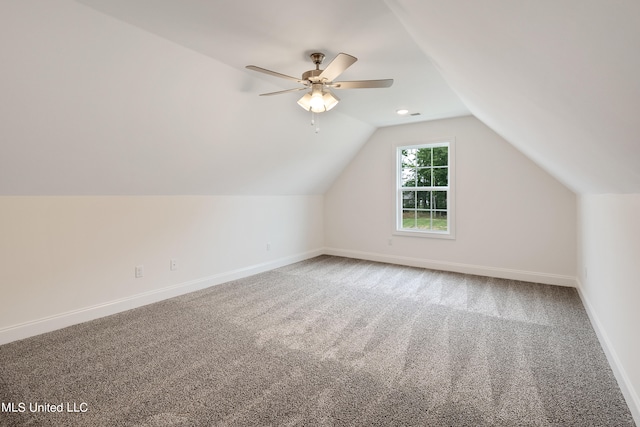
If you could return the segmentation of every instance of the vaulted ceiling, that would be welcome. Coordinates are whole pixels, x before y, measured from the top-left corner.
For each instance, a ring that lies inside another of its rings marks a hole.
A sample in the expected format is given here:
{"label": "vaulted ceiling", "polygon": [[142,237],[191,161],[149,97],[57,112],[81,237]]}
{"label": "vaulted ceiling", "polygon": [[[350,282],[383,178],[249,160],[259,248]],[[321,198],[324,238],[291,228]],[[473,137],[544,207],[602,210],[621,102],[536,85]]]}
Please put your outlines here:
{"label": "vaulted ceiling", "polygon": [[[640,5],[637,1],[567,0],[562,2],[533,0],[440,1],[430,0],[325,0],[320,7],[288,0],[261,2],[186,0],[31,0],[0,3],[0,50],[4,56],[0,74],[0,194],[322,194],[378,127],[473,114],[577,193],[640,192],[640,122],[635,117],[640,108],[640,29]],[[309,125],[310,115],[295,104],[300,93],[258,98],[259,93],[296,87],[294,83],[245,70],[249,63],[295,76],[313,67],[307,55],[315,50],[327,53],[327,62],[340,51],[360,58],[340,78],[345,80],[394,78],[392,88],[340,91],[341,104],[321,117],[319,134]],[[394,112],[402,107],[420,115],[400,117]]]}
{"label": "vaulted ceiling", "polygon": [[[243,72],[246,65],[256,65],[299,78],[303,72],[315,68],[308,55],[318,51],[327,54],[322,69],[339,51],[355,55],[359,60],[342,75],[339,80],[394,78],[395,82],[391,88],[382,90],[341,90],[335,92],[342,100],[337,111],[376,126],[386,126],[421,120],[456,116],[469,114],[468,110],[446,83],[433,65],[383,0],[326,0],[317,6],[304,1],[278,0],[245,2],[228,0],[77,0],[82,3],[143,29],[210,57]],[[265,80],[286,89],[300,86],[293,82],[248,72],[248,78]],[[421,116],[399,117],[395,112],[401,107]],[[267,97],[254,100],[265,108],[271,108],[272,100]],[[293,106],[301,93],[284,95]]]}
{"label": "vaulted ceiling", "polygon": [[434,60],[451,86],[461,97],[472,113],[541,166],[578,193],[640,193],[640,3],[636,0],[525,0],[445,1],[423,0],[388,0],[388,4],[424,51]]}

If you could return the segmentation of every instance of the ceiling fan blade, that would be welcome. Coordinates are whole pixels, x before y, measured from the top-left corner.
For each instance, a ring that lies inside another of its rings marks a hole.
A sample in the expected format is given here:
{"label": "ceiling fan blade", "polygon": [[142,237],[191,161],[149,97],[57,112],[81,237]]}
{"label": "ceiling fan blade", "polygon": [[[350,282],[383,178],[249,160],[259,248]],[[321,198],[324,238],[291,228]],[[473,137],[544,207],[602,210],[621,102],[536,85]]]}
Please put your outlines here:
{"label": "ceiling fan blade", "polygon": [[320,79],[326,79],[326,81],[331,82],[336,78],[350,66],[357,61],[356,57],[343,53],[339,53],[327,66],[324,70],[319,76]]}
{"label": "ceiling fan blade", "polygon": [[383,88],[390,87],[393,83],[394,79],[385,79],[381,80],[370,80],[350,81],[334,82],[333,84],[327,85],[336,89],[344,89],[367,88]]}
{"label": "ceiling fan blade", "polygon": [[304,86],[306,87],[303,87],[291,89],[280,91],[268,93],[264,93],[259,95],[260,96],[269,96],[281,94],[286,93],[299,91],[308,89],[308,87]]}
{"label": "ceiling fan blade", "polygon": [[249,65],[245,67],[251,70],[278,77],[298,82],[299,83],[303,83],[303,81],[297,78],[290,76],[259,67],[253,65]]}

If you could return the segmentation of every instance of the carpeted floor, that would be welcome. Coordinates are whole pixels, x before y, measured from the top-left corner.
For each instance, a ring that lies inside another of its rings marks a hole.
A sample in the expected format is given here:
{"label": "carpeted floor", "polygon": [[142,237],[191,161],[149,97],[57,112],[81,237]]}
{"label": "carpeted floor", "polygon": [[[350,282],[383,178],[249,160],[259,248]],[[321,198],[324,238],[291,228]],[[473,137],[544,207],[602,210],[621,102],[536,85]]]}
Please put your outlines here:
{"label": "carpeted floor", "polygon": [[[320,426],[344,425],[387,426],[633,426],[633,421],[575,289],[448,273],[325,256],[130,311],[6,345],[0,347],[0,399],[6,410],[0,414],[0,425],[173,426],[237,425]],[[63,412],[30,412],[47,403],[53,406],[63,403]],[[24,404],[24,412],[7,412],[7,403]]]}

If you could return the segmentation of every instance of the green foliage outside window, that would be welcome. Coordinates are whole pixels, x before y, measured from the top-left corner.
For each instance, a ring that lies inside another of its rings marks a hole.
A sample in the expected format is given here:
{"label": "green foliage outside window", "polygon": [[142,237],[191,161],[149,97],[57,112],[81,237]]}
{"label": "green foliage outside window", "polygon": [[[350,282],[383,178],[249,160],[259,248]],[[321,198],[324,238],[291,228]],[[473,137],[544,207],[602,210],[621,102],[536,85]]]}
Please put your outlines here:
{"label": "green foliage outside window", "polygon": [[444,231],[448,231],[447,208],[449,169],[448,158],[449,160],[448,146],[444,145],[411,148],[401,149],[401,177],[402,229],[410,229]]}

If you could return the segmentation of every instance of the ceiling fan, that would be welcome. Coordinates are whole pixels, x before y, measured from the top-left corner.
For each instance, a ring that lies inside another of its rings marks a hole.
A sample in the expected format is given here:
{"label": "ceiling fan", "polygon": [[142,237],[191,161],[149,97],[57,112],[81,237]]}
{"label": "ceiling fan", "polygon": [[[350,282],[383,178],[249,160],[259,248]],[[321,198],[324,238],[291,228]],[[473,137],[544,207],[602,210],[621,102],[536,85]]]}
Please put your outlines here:
{"label": "ceiling fan", "polygon": [[323,53],[311,53],[310,57],[316,68],[303,73],[301,78],[297,78],[252,65],[245,66],[246,68],[252,70],[293,81],[302,84],[302,87],[269,93],[260,94],[260,96],[268,96],[311,89],[311,90],[298,100],[298,104],[304,109],[313,113],[319,113],[328,111],[337,105],[339,98],[334,95],[331,89],[379,88],[391,87],[394,79],[346,81],[333,81],[357,60],[356,57],[343,53],[339,53],[327,66],[324,70],[319,69],[325,57]]}

